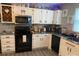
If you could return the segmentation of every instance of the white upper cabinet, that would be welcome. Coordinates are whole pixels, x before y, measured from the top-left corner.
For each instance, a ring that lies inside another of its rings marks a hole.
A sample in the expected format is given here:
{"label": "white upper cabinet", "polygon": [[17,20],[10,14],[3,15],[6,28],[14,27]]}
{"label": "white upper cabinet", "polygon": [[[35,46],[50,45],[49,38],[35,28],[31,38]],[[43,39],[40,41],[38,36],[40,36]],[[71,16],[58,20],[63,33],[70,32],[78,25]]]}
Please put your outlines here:
{"label": "white upper cabinet", "polygon": [[34,8],[26,8],[26,15],[27,15],[32,17],[32,23],[33,25],[34,15]]}
{"label": "white upper cabinet", "polygon": [[16,15],[14,16],[21,15],[21,7],[19,6],[15,6],[13,7],[14,11],[14,15]]}
{"label": "white upper cabinet", "polygon": [[48,9],[46,16],[47,14],[46,18],[47,16],[46,21],[47,19],[47,24],[52,24],[54,15],[54,12],[53,11],[49,11]]}
{"label": "white upper cabinet", "polygon": [[34,24],[52,24],[54,12],[50,10],[40,9],[34,9]]}
{"label": "white upper cabinet", "polygon": [[41,19],[42,15],[41,13],[41,9],[34,9],[34,18],[33,23],[36,24],[41,24],[42,23]]}
{"label": "white upper cabinet", "polygon": [[27,8],[25,7],[19,7],[21,8],[20,13],[21,11],[21,15],[27,15],[26,12],[27,12]]}
{"label": "white upper cabinet", "polygon": [[34,10],[34,8],[26,8],[26,15],[33,16]]}
{"label": "white upper cabinet", "polygon": [[49,10],[42,10],[42,19],[44,24],[52,24],[53,19],[53,15],[54,15],[53,11]]}
{"label": "white upper cabinet", "polygon": [[54,19],[53,24],[59,24],[60,26],[61,22],[61,18],[62,12],[61,10],[58,10],[54,11]]}

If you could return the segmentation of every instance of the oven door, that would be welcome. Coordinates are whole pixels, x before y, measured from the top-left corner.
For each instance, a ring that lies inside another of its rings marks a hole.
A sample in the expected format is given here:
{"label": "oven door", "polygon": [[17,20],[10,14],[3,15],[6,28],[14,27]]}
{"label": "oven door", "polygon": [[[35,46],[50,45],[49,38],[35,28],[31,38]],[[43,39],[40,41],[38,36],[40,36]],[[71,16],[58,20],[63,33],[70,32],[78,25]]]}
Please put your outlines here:
{"label": "oven door", "polygon": [[20,28],[22,29],[16,29],[15,27],[15,42],[16,48],[16,52],[29,51],[33,50],[32,49],[32,36],[31,32],[26,30],[24,27],[24,29]]}

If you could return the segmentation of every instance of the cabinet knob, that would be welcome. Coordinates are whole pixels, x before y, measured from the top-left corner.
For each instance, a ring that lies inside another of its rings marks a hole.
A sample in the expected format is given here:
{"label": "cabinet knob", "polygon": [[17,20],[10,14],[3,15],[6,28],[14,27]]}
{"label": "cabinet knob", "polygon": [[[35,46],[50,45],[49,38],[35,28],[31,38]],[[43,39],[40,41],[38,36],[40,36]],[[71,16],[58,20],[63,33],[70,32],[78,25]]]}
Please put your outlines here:
{"label": "cabinet knob", "polygon": [[40,38],[41,42],[43,39],[44,38]]}
{"label": "cabinet knob", "polygon": [[67,51],[69,51],[69,47],[67,47]]}
{"label": "cabinet knob", "polygon": [[70,47],[70,51],[71,53],[71,49]]}
{"label": "cabinet knob", "polygon": [[10,43],[10,41],[5,42],[8,43]]}
{"label": "cabinet knob", "polygon": [[44,22],[47,23],[47,21]]}
{"label": "cabinet knob", "polygon": [[10,37],[5,37],[8,38]]}
{"label": "cabinet knob", "polygon": [[45,12],[48,13],[48,11]]}

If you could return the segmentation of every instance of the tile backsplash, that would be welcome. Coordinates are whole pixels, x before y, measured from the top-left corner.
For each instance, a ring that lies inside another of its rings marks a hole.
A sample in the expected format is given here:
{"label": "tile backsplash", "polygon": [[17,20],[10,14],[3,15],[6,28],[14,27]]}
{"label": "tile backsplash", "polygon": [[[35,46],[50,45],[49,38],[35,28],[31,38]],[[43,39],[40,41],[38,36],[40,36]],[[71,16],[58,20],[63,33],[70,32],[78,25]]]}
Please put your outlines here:
{"label": "tile backsplash", "polygon": [[12,24],[0,23],[0,33],[4,31],[10,32],[14,32],[14,24]]}

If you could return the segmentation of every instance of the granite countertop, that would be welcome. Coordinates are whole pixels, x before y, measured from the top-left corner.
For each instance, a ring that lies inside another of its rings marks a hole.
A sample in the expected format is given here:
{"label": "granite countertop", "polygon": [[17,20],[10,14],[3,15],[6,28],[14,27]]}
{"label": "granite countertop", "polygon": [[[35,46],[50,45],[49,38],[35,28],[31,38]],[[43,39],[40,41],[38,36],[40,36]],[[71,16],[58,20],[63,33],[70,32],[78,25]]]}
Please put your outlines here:
{"label": "granite countertop", "polygon": [[49,32],[33,32],[35,33],[31,33],[34,34],[53,34]]}
{"label": "granite countertop", "polygon": [[8,33],[0,33],[0,35],[14,35],[14,32],[10,32]]}
{"label": "granite countertop", "polygon": [[79,38],[67,36],[60,34],[56,33],[52,33],[52,35],[55,35],[59,37],[63,37],[67,40],[71,42],[79,45]]}

